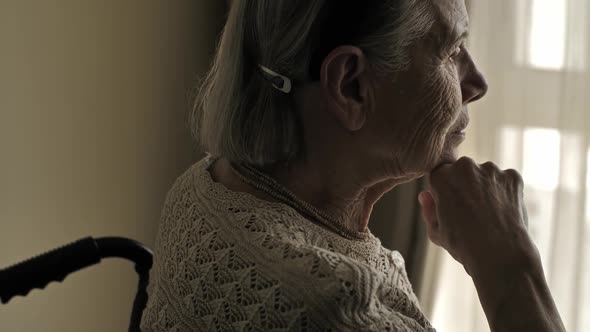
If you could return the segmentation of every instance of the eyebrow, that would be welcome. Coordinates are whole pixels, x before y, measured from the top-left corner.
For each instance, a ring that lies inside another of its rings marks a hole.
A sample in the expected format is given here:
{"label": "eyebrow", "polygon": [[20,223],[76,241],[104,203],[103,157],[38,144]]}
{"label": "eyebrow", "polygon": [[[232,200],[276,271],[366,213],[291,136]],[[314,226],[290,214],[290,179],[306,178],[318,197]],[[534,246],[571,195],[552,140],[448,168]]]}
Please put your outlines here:
{"label": "eyebrow", "polygon": [[456,24],[453,28],[446,31],[442,32],[444,35],[439,37],[439,44],[438,46],[441,51],[455,45],[460,41],[468,39],[469,33],[469,27],[468,23],[465,24]]}
{"label": "eyebrow", "polygon": [[438,28],[432,28],[427,38],[431,40],[434,44],[434,46],[437,50],[437,52],[441,52],[446,51],[450,47],[457,44],[459,41],[467,39],[469,35],[469,20],[465,19],[455,23],[454,25],[449,24],[445,24],[445,21],[440,21],[434,26],[438,26]]}

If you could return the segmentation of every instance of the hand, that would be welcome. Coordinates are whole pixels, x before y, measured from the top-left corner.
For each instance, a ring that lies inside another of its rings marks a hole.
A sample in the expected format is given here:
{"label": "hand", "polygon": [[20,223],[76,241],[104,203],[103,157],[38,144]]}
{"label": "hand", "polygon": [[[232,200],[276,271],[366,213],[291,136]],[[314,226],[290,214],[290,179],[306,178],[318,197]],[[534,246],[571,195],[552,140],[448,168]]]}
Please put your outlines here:
{"label": "hand", "polygon": [[525,264],[539,261],[538,252],[527,232],[528,219],[523,199],[523,180],[518,172],[511,169],[503,171],[490,162],[478,166],[471,158],[463,157],[453,164],[441,165],[429,175],[430,189],[419,194],[419,199],[429,238],[433,243],[446,249],[466,270],[474,278],[474,274],[494,274],[514,268],[520,268]]}

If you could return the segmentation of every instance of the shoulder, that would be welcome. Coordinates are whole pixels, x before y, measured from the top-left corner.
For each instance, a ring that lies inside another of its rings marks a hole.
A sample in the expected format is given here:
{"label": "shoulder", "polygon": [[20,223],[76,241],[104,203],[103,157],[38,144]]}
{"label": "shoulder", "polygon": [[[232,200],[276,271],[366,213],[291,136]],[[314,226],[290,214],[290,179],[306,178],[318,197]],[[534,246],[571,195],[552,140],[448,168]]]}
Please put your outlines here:
{"label": "shoulder", "polygon": [[263,274],[272,275],[272,279],[277,280],[283,293],[306,304],[313,315],[329,322],[330,326],[337,326],[341,329],[358,329],[361,325],[368,330],[415,331],[431,331],[431,327],[412,297],[400,284],[401,280],[406,280],[405,271],[394,270],[388,275],[381,272],[370,266],[343,254],[309,245],[296,245],[292,243],[276,241],[271,258],[274,264],[261,265],[257,267]]}
{"label": "shoulder", "polygon": [[[216,187],[207,176],[205,159],[195,164],[178,178],[168,193],[161,223],[153,281],[162,280],[161,287],[174,297],[184,299],[185,305],[175,305],[175,310],[195,318],[194,324],[210,327],[217,324],[239,325],[244,317],[256,317],[249,322],[265,330],[282,321],[301,326],[307,322],[316,326],[336,326],[340,330],[358,330],[360,326],[370,330],[402,330],[399,326],[409,326],[408,331],[427,331],[428,324],[422,316],[405,284],[407,280],[401,256],[385,249],[377,241],[357,250],[354,244],[334,239],[333,235],[306,220],[293,210],[276,204],[270,204]],[[233,312],[225,313],[223,308],[232,308]]]}
{"label": "shoulder", "polygon": [[208,155],[194,163],[190,166],[175,179],[167,194],[167,198],[173,196],[177,193],[181,192],[185,192],[202,182],[202,177],[214,160],[211,156]]}

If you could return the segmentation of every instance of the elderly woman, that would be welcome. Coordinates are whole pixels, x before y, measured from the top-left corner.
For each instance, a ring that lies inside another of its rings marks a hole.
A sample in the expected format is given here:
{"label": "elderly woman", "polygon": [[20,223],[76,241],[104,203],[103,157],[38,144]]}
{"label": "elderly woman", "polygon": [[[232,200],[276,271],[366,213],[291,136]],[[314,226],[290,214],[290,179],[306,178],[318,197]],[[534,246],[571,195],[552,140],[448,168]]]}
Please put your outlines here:
{"label": "elderly woman", "polygon": [[480,165],[465,157],[457,160],[456,149],[465,138],[468,115],[466,105],[483,97],[488,87],[465,47],[468,23],[464,0],[382,0],[358,1],[312,0],[234,0],[213,65],[196,104],[193,125],[200,142],[209,155],[191,167],[175,183],[167,197],[157,239],[148,302],[142,321],[143,331],[433,331],[412,290],[400,254],[383,248],[367,226],[373,205],[382,195],[399,184],[429,175],[431,188],[419,196],[430,239],[450,252],[473,279],[492,331],[564,331],[545,280],[537,250],[527,233],[521,178],[514,170],[500,171],[492,162]]}

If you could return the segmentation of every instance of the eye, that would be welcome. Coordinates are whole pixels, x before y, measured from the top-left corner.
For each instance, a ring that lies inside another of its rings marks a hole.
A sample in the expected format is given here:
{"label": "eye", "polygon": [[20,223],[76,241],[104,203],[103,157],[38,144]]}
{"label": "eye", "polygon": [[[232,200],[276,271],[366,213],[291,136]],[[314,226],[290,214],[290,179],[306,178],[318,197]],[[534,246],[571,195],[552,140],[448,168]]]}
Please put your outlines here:
{"label": "eye", "polygon": [[451,60],[455,60],[456,57],[460,55],[462,51],[462,47],[461,46],[457,46],[454,51],[449,55],[449,59]]}

